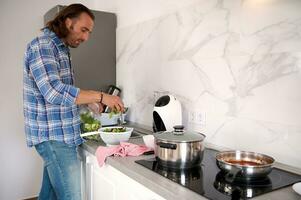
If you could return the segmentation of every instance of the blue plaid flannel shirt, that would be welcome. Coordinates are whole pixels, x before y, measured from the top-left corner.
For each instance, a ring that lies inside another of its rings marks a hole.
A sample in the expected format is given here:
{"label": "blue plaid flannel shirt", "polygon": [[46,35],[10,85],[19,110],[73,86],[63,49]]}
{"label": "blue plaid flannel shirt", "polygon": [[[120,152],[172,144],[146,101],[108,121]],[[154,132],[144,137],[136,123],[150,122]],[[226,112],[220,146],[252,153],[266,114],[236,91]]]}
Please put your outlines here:
{"label": "blue plaid flannel shirt", "polygon": [[57,37],[55,33],[46,28],[41,36],[36,38],[28,44],[24,59],[23,82],[23,103],[26,139],[27,145],[30,147],[45,141],[53,140],[65,142],[66,144],[75,145],[80,145],[83,141],[80,136],[80,124],[79,107],[75,104],[75,100],[79,93],[79,88],[73,86],[74,81],[73,76],[73,71],[71,67],[70,52],[69,48]]}

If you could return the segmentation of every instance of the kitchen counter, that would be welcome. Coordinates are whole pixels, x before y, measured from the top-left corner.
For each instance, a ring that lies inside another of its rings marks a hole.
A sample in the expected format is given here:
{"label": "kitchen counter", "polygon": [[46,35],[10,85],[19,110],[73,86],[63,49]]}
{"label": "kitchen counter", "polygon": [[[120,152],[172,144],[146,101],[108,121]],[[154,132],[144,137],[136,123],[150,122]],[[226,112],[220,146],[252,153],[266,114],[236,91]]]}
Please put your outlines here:
{"label": "kitchen counter", "polygon": [[[137,157],[108,157],[105,164],[108,164],[149,189],[166,199],[185,199],[189,200],[194,199],[206,199],[206,198],[168,179],[163,177],[144,167],[134,162],[137,160],[145,159],[149,159],[154,157],[154,155],[144,155]],[[300,200],[301,196],[300,196],[294,192],[291,186],[282,189],[276,190],[272,192],[261,195],[251,199],[258,200]],[[104,146],[105,144],[102,142],[88,141],[81,145],[83,149],[94,155],[97,148],[100,145]],[[301,170],[288,166],[276,162],[275,166],[284,170],[293,172],[301,175]],[[134,127],[140,133],[151,134],[150,128],[132,123],[128,125]],[[129,140],[130,143],[139,144],[143,144],[143,140],[141,136],[137,136]],[[206,143],[206,147],[218,150],[225,150],[211,144]]]}

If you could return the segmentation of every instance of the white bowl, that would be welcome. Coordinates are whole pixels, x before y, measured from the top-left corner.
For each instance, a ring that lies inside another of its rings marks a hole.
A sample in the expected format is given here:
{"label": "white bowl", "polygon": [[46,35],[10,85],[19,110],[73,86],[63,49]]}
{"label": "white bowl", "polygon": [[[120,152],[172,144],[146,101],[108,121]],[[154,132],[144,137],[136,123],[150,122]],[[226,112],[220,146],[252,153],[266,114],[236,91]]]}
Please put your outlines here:
{"label": "white bowl", "polygon": [[147,147],[154,149],[154,136],[152,135],[146,135],[142,137],[144,142]]}
{"label": "white bowl", "polygon": [[[96,119],[101,122],[101,126],[109,126],[116,125],[118,124],[118,120],[120,116],[120,114],[103,113],[102,113],[99,115],[95,116]],[[125,123],[125,120],[124,120],[126,116],[126,113],[123,113],[122,115],[123,123]]]}
{"label": "white bowl", "polygon": [[119,142],[124,142],[128,141],[132,133],[133,129],[134,128],[128,127],[126,127],[125,126],[126,130],[125,132],[117,132],[119,133],[113,132],[104,132],[104,130],[110,128],[108,129],[117,128],[121,128],[121,126],[113,126],[109,127],[104,127],[99,129],[99,133],[101,138],[106,144],[107,146],[118,145],[121,143]]}
{"label": "white bowl", "polygon": [[295,183],[292,187],[294,191],[300,195],[301,195],[301,182],[297,182],[299,183]]}

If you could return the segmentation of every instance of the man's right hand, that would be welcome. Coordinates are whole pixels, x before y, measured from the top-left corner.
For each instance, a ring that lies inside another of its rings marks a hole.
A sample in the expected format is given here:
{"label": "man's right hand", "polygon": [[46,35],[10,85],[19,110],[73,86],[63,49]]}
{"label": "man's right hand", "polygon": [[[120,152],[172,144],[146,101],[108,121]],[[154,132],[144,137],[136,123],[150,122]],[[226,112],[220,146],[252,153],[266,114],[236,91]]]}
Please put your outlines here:
{"label": "man's right hand", "polygon": [[102,103],[106,105],[112,109],[116,109],[115,110],[123,112],[124,110],[124,105],[120,97],[118,96],[111,95],[104,93],[103,92],[103,96]]}
{"label": "man's right hand", "polygon": [[[97,91],[89,90],[80,90],[78,97],[76,98],[76,102],[75,102],[77,105],[93,103],[101,103],[111,108],[112,109],[119,111],[124,111],[124,105],[122,101],[119,96],[109,95],[109,94]],[[103,95],[102,97],[101,99],[101,95]]]}

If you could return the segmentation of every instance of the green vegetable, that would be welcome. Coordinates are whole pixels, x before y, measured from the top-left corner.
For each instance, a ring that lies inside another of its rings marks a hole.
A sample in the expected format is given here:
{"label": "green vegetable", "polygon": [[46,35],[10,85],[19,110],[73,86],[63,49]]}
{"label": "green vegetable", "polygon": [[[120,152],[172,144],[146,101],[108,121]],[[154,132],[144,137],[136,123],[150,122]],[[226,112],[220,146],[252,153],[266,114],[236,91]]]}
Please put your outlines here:
{"label": "green vegetable", "polygon": [[[109,114],[109,118],[112,118],[113,114],[114,115],[120,114],[120,111],[118,111],[114,108],[113,110],[112,108]],[[123,114],[127,112],[128,108],[126,106],[123,112]]]}
{"label": "green vegetable", "polygon": [[111,132],[115,133],[126,132],[126,128],[124,127],[120,127],[122,128],[108,128],[104,129],[104,132]]}
{"label": "green vegetable", "polygon": [[81,121],[81,130],[83,133],[96,131],[100,128],[100,124],[101,125],[99,121],[93,118],[89,112],[85,112],[87,113],[84,113],[80,115]]}
{"label": "green vegetable", "polygon": [[109,118],[112,118],[112,116],[120,113],[120,112],[115,109],[111,109],[111,112],[109,114]]}

